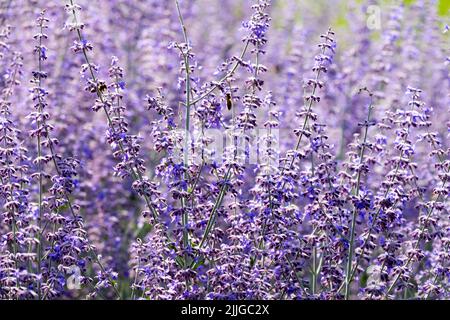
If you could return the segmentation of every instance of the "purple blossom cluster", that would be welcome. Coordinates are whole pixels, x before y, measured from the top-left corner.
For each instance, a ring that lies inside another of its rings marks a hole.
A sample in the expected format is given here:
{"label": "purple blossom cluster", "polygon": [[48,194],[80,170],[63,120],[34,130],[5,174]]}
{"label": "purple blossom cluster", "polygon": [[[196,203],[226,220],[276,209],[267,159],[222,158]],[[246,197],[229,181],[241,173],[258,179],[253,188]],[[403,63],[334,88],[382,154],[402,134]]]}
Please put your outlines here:
{"label": "purple blossom cluster", "polygon": [[[450,89],[447,15],[439,16],[434,1],[420,0],[385,7],[381,1],[346,1],[345,26],[333,23],[333,9],[326,7],[318,14],[313,5],[295,1],[188,0],[37,1],[26,3],[5,0],[0,6],[0,299],[279,299],[450,299],[450,185]],[[367,16],[374,5],[381,10],[381,16]],[[375,27],[366,19],[379,19]]]}

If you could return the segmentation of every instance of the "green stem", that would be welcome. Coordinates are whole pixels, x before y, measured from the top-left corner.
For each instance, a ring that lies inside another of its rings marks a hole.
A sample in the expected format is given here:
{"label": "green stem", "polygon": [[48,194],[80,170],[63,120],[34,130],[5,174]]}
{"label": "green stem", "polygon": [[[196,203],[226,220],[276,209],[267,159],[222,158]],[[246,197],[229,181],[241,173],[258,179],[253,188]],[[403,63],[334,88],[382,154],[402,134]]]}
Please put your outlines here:
{"label": "green stem", "polygon": [[[356,205],[354,205],[354,210],[353,210],[351,226],[350,233],[349,254],[347,263],[347,267],[345,285],[345,299],[348,300],[350,292],[351,276],[353,258],[354,244],[355,235],[356,219],[358,211]],[[364,137],[360,152],[359,159],[359,163],[357,177],[355,197],[357,202],[359,195],[360,191],[361,173],[362,173],[361,166],[363,162],[366,145],[371,112],[372,108],[372,100],[368,109],[367,121],[365,125]]]}
{"label": "green stem", "polygon": [[[12,216],[11,227],[13,235],[13,239],[12,248],[14,256],[13,261],[14,259],[14,265],[16,270],[18,269],[17,252],[18,252],[16,234],[17,227],[15,217],[15,212],[14,207],[11,213]],[[5,100],[9,98],[12,95],[13,87],[16,81],[16,77],[18,72],[18,67],[16,66],[13,71],[12,78],[10,85],[5,96]],[[13,192],[12,180],[11,174],[11,170],[8,170],[8,182],[10,186],[10,201],[14,201]],[[20,279],[18,275],[16,277],[16,287],[18,288],[20,283]],[[6,154],[5,161],[7,166],[9,166],[9,157],[7,152]],[[2,185],[5,185],[3,177],[0,177],[0,181]],[[4,142],[4,146],[7,150],[7,140],[5,137]],[[4,129],[4,134],[6,138],[7,133],[6,129]],[[8,112],[7,106],[5,112],[6,110],[5,117]]]}
{"label": "green stem", "polygon": [[[39,230],[41,230],[42,224],[42,212],[43,208],[42,204],[43,196],[43,186],[42,171],[43,171],[41,159],[42,154],[41,139],[41,134],[39,131],[37,135],[37,139],[38,163],[39,180],[38,211],[39,209],[38,226]],[[38,275],[41,275],[42,244],[43,239],[41,231],[38,235],[37,262],[37,271]],[[38,114],[37,125],[38,131],[42,124],[40,120],[42,113],[43,109],[43,105],[40,92],[38,92]],[[39,37],[39,45],[38,62],[39,74],[42,70],[42,52],[41,48],[42,44],[42,37]],[[38,300],[41,300],[41,278],[39,276],[38,284]],[[40,91],[42,82],[40,76],[38,76],[38,86]],[[43,34],[43,26],[41,21],[40,29],[40,33]]]}
{"label": "green stem", "polygon": [[[311,98],[308,105],[307,110],[300,134],[299,135],[296,145],[294,149],[294,152],[298,151],[299,148],[301,144],[302,139],[304,135],[304,132],[308,124],[309,119],[312,108],[313,103],[313,99]],[[316,73],[315,80],[314,82],[312,91],[310,96],[314,96],[316,92],[318,87],[318,83],[321,73],[321,69],[319,68]],[[281,171],[281,176],[283,176],[284,172],[291,169],[294,163],[295,159],[295,154],[293,154],[289,163],[288,167],[284,166],[283,167]],[[321,52],[322,55],[326,54],[325,53],[325,47],[322,47]],[[285,185],[286,182],[283,182],[281,189],[283,189]],[[330,35],[330,30],[329,29],[326,36]]]}
{"label": "green stem", "polygon": [[[233,76],[233,75],[239,66],[241,62],[237,61],[229,72],[218,81],[208,90],[203,94],[195,99],[191,102],[191,106],[197,103],[206,97],[210,94],[216,89],[218,88],[220,83]],[[249,45],[249,41],[246,41],[243,49],[239,57],[239,61],[243,59],[248,49]]]}
{"label": "green stem", "polygon": [[[185,45],[187,47],[186,52],[182,51],[183,59],[184,57],[185,81],[185,105],[186,107],[185,124],[184,151],[183,149],[184,159],[183,163],[184,169],[185,188],[187,192],[189,177],[188,171],[189,163],[189,152],[190,120],[190,111],[191,105],[190,101],[191,89],[190,76],[189,53],[190,50],[189,45],[189,41],[186,28],[180,8],[178,0],[175,0],[178,16],[182,31],[184,39]],[[186,200],[184,195],[181,199],[183,212],[182,216],[183,236],[183,246],[184,250],[187,250],[189,243],[189,234],[188,229],[189,215],[186,206]],[[188,266],[188,254],[186,251],[185,256],[185,265]]]}
{"label": "green stem", "polygon": [[[217,210],[221,207],[223,200],[228,189],[228,182],[231,177],[231,167],[229,167],[225,175],[225,179],[223,184],[220,190],[219,195],[215,203],[212,211],[208,220],[206,228],[200,243],[199,248],[202,248],[206,241],[213,227],[216,217]],[[259,67],[259,51],[256,52],[255,65],[256,65],[254,73],[255,79],[258,75]],[[237,150],[236,141],[235,139],[234,161],[236,158],[238,153]],[[234,109],[233,112],[233,122],[235,121],[234,116]],[[255,92],[255,88],[253,87],[253,93]],[[235,68],[231,71],[234,72]],[[247,49],[248,42],[246,46]],[[244,54],[246,50],[245,48]]]}

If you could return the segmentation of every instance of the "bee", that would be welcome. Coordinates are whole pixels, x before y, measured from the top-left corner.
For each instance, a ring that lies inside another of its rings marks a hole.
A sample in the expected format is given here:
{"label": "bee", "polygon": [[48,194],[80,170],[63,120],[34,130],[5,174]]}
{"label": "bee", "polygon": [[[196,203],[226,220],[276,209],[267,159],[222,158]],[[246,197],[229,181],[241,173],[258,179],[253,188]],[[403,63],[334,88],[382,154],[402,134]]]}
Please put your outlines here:
{"label": "bee", "polygon": [[230,110],[231,110],[233,105],[232,100],[231,93],[226,93],[226,97],[227,109]]}
{"label": "bee", "polygon": [[98,90],[99,92],[103,92],[107,90],[107,86],[104,81],[99,81],[98,84]]}
{"label": "bee", "polygon": [[101,93],[107,90],[107,86],[105,82],[101,80],[96,83],[98,84],[96,84],[93,82],[91,82],[88,88],[88,89],[91,93],[95,93],[97,92]]}

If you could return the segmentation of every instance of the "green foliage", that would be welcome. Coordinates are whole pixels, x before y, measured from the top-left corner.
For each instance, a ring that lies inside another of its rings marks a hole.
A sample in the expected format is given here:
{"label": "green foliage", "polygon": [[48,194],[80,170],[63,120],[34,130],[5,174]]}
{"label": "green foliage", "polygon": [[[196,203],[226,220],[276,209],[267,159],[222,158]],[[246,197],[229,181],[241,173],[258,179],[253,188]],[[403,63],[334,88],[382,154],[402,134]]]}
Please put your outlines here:
{"label": "green foliage", "polygon": [[152,226],[150,224],[146,223],[138,230],[136,237],[137,238],[144,239],[151,231],[152,230]]}
{"label": "green foliage", "polygon": [[450,14],[450,1],[448,0],[440,0],[438,3],[438,14],[441,16],[449,16]]}

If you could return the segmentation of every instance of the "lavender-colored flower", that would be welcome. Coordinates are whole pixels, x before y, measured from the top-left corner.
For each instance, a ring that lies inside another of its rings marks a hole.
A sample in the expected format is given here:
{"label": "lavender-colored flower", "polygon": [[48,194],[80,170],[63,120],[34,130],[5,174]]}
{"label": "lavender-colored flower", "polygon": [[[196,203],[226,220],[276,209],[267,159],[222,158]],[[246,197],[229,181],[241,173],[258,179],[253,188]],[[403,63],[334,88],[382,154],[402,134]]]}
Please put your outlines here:
{"label": "lavender-colored flower", "polygon": [[374,2],[349,0],[331,5],[304,1],[234,0],[211,1],[159,0],[65,1],[50,0],[25,2],[5,1],[0,7],[0,299],[449,299],[449,267],[449,88],[448,27],[434,3],[415,1],[382,8],[386,15],[369,15]]}

